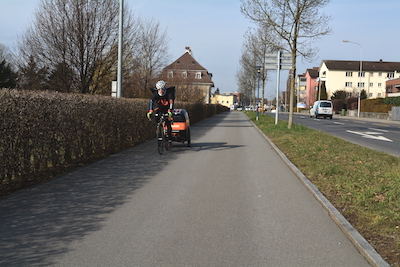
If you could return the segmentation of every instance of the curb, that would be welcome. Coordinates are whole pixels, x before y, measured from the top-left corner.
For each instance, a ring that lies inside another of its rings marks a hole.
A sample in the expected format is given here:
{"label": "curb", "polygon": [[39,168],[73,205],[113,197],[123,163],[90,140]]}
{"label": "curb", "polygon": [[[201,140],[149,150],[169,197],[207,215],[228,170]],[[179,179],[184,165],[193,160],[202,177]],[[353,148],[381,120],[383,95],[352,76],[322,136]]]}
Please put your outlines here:
{"label": "curb", "polygon": [[269,143],[271,146],[281,158],[308,190],[312,194],[328,213],[329,215],[342,231],[349,239],[357,249],[372,266],[377,267],[391,267],[376,251],[368,242],[347,220],[325,197],[315,186],[285,155],[254,123],[253,121],[249,119],[254,126]]}

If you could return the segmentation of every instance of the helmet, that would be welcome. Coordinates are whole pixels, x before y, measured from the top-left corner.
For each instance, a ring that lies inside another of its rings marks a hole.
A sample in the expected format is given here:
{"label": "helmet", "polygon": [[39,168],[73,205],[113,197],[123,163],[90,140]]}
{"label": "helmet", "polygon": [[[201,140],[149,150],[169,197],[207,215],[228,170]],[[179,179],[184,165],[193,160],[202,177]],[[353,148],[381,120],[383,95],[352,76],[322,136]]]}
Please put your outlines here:
{"label": "helmet", "polygon": [[166,92],[166,86],[165,88],[166,83],[162,80],[161,80],[156,83],[156,87],[158,91],[158,93],[160,96],[164,96]]}

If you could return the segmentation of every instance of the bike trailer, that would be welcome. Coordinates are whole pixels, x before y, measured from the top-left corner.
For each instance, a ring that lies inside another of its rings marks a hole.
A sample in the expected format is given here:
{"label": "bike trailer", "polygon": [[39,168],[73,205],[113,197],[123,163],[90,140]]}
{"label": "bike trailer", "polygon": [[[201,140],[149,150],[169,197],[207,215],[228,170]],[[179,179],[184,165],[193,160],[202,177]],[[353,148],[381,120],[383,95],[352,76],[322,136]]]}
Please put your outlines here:
{"label": "bike trailer", "polygon": [[172,111],[173,115],[173,122],[171,126],[172,129],[172,133],[174,141],[184,142],[187,141],[189,146],[190,144],[190,123],[189,116],[186,110],[182,109],[175,109]]}

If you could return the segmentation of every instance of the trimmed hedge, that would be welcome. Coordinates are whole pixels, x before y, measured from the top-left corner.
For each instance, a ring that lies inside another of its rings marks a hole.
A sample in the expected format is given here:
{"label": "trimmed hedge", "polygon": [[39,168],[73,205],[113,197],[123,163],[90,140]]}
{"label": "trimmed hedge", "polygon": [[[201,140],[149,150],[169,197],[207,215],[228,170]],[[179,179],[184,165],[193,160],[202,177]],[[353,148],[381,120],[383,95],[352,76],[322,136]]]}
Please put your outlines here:
{"label": "trimmed hedge", "polygon": [[[154,138],[154,123],[149,122],[145,115],[148,109],[148,99],[133,99],[115,98],[95,95],[65,94],[52,91],[27,91],[3,89],[0,92],[0,114],[1,118],[0,131],[0,194],[7,193],[54,176],[74,167],[88,163]],[[185,109],[190,113],[191,124],[221,112],[228,110],[220,105],[210,105],[183,103],[178,103],[174,106]]]}
{"label": "trimmed hedge", "polygon": [[389,105],[400,106],[400,96],[396,97],[389,97],[385,98],[383,102],[385,105]]}
{"label": "trimmed hedge", "polygon": [[362,100],[361,103],[361,111],[364,112],[384,113],[387,113],[392,110],[392,105],[388,105],[384,103],[384,99],[382,98],[378,98],[376,99],[372,99]]}

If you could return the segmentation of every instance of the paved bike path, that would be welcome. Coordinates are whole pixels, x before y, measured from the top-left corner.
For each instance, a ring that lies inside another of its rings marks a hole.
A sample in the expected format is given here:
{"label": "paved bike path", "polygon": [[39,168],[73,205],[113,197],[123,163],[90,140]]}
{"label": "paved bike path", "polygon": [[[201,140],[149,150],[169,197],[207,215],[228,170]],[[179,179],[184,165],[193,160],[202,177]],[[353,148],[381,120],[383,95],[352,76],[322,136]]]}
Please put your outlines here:
{"label": "paved bike path", "polygon": [[142,144],[43,184],[0,200],[0,266],[370,266],[367,262],[321,206],[242,112],[231,112],[218,115],[192,126],[192,148],[175,143],[172,151],[162,156],[158,155],[156,140]]}

